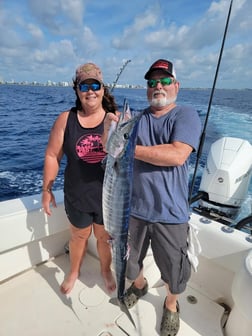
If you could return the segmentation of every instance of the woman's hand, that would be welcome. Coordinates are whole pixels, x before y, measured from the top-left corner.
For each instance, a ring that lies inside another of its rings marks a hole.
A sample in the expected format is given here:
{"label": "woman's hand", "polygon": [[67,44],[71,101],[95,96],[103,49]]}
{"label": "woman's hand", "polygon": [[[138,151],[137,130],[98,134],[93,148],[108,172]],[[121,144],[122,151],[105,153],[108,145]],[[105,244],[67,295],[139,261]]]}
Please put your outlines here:
{"label": "woman's hand", "polygon": [[42,196],[42,204],[44,212],[48,215],[51,216],[52,212],[51,213],[50,203],[55,209],[57,207],[55,198],[53,192],[51,191],[44,190]]}

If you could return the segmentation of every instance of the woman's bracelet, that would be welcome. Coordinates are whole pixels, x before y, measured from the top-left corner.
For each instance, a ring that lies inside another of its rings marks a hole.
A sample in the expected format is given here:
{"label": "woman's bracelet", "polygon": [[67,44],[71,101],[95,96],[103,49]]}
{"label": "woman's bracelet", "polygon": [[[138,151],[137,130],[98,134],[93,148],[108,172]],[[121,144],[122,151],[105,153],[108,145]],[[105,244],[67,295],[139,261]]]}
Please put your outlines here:
{"label": "woman's bracelet", "polygon": [[43,192],[47,192],[51,193],[52,192],[52,188],[43,188],[42,190]]}

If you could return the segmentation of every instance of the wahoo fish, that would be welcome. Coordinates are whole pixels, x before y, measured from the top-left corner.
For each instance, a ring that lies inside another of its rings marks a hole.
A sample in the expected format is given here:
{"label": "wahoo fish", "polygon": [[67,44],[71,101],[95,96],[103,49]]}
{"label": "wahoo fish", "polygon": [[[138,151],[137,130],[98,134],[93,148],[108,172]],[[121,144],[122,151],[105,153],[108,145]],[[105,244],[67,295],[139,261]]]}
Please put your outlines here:
{"label": "wahoo fish", "polygon": [[133,117],[131,115],[128,103],[125,99],[123,111],[120,115],[118,123],[112,122],[115,125],[111,125],[112,130],[109,134],[106,147],[107,154],[105,172],[103,186],[103,217],[105,229],[109,234],[111,239],[113,261],[116,275],[117,289],[117,300],[122,311],[125,312],[135,327],[135,324],[124,301],[126,269],[128,253],[128,230],[130,213],[132,185],[134,154],[136,143],[138,121],[143,113],[140,113]]}

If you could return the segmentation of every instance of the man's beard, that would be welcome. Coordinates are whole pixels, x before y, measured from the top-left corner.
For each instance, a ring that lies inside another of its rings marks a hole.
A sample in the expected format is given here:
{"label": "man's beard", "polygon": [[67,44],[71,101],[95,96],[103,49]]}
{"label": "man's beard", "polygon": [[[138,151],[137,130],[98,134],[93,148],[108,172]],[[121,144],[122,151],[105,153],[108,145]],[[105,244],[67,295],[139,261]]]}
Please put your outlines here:
{"label": "man's beard", "polygon": [[[156,108],[164,107],[173,103],[176,102],[177,96],[172,97],[168,98],[166,92],[163,90],[158,90],[154,91],[151,99],[149,99],[149,102],[152,107],[158,107]],[[155,98],[155,94],[158,94],[156,93],[163,94],[163,97]]]}

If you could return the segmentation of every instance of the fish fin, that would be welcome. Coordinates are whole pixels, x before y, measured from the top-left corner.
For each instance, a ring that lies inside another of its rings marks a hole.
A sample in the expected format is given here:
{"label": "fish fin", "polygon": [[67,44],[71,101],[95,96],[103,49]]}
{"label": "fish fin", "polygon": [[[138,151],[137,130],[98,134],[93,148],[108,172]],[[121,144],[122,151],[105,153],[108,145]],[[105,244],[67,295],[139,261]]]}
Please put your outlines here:
{"label": "fish fin", "polygon": [[115,296],[114,298],[110,298],[109,302],[114,305],[118,306],[119,304],[118,305],[118,300]]}
{"label": "fish fin", "polygon": [[119,299],[114,297],[109,300],[109,302],[120,307],[121,311],[125,313],[133,325],[136,330],[136,326],[134,321],[123,299],[119,300]]}
{"label": "fish fin", "polygon": [[136,326],[134,321],[130,313],[128,308],[125,303],[123,299],[119,301],[120,306],[121,310],[125,313],[133,325],[136,330]]}
{"label": "fish fin", "polygon": [[110,138],[112,133],[116,130],[117,126],[117,122],[113,120],[112,119],[108,134],[108,141]]}
{"label": "fish fin", "polygon": [[132,115],[130,109],[129,104],[125,98],[124,103],[124,109],[123,107],[124,111],[124,121],[126,121],[132,118]]}
{"label": "fish fin", "polygon": [[101,166],[103,169],[104,171],[106,167],[107,158],[108,160],[107,156],[107,154],[101,161]]}
{"label": "fish fin", "polygon": [[127,121],[132,118],[132,114],[131,113],[129,104],[126,98],[124,100],[123,106],[123,110],[120,115],[119,117],[119,121],[118,124],[121,124]]}

